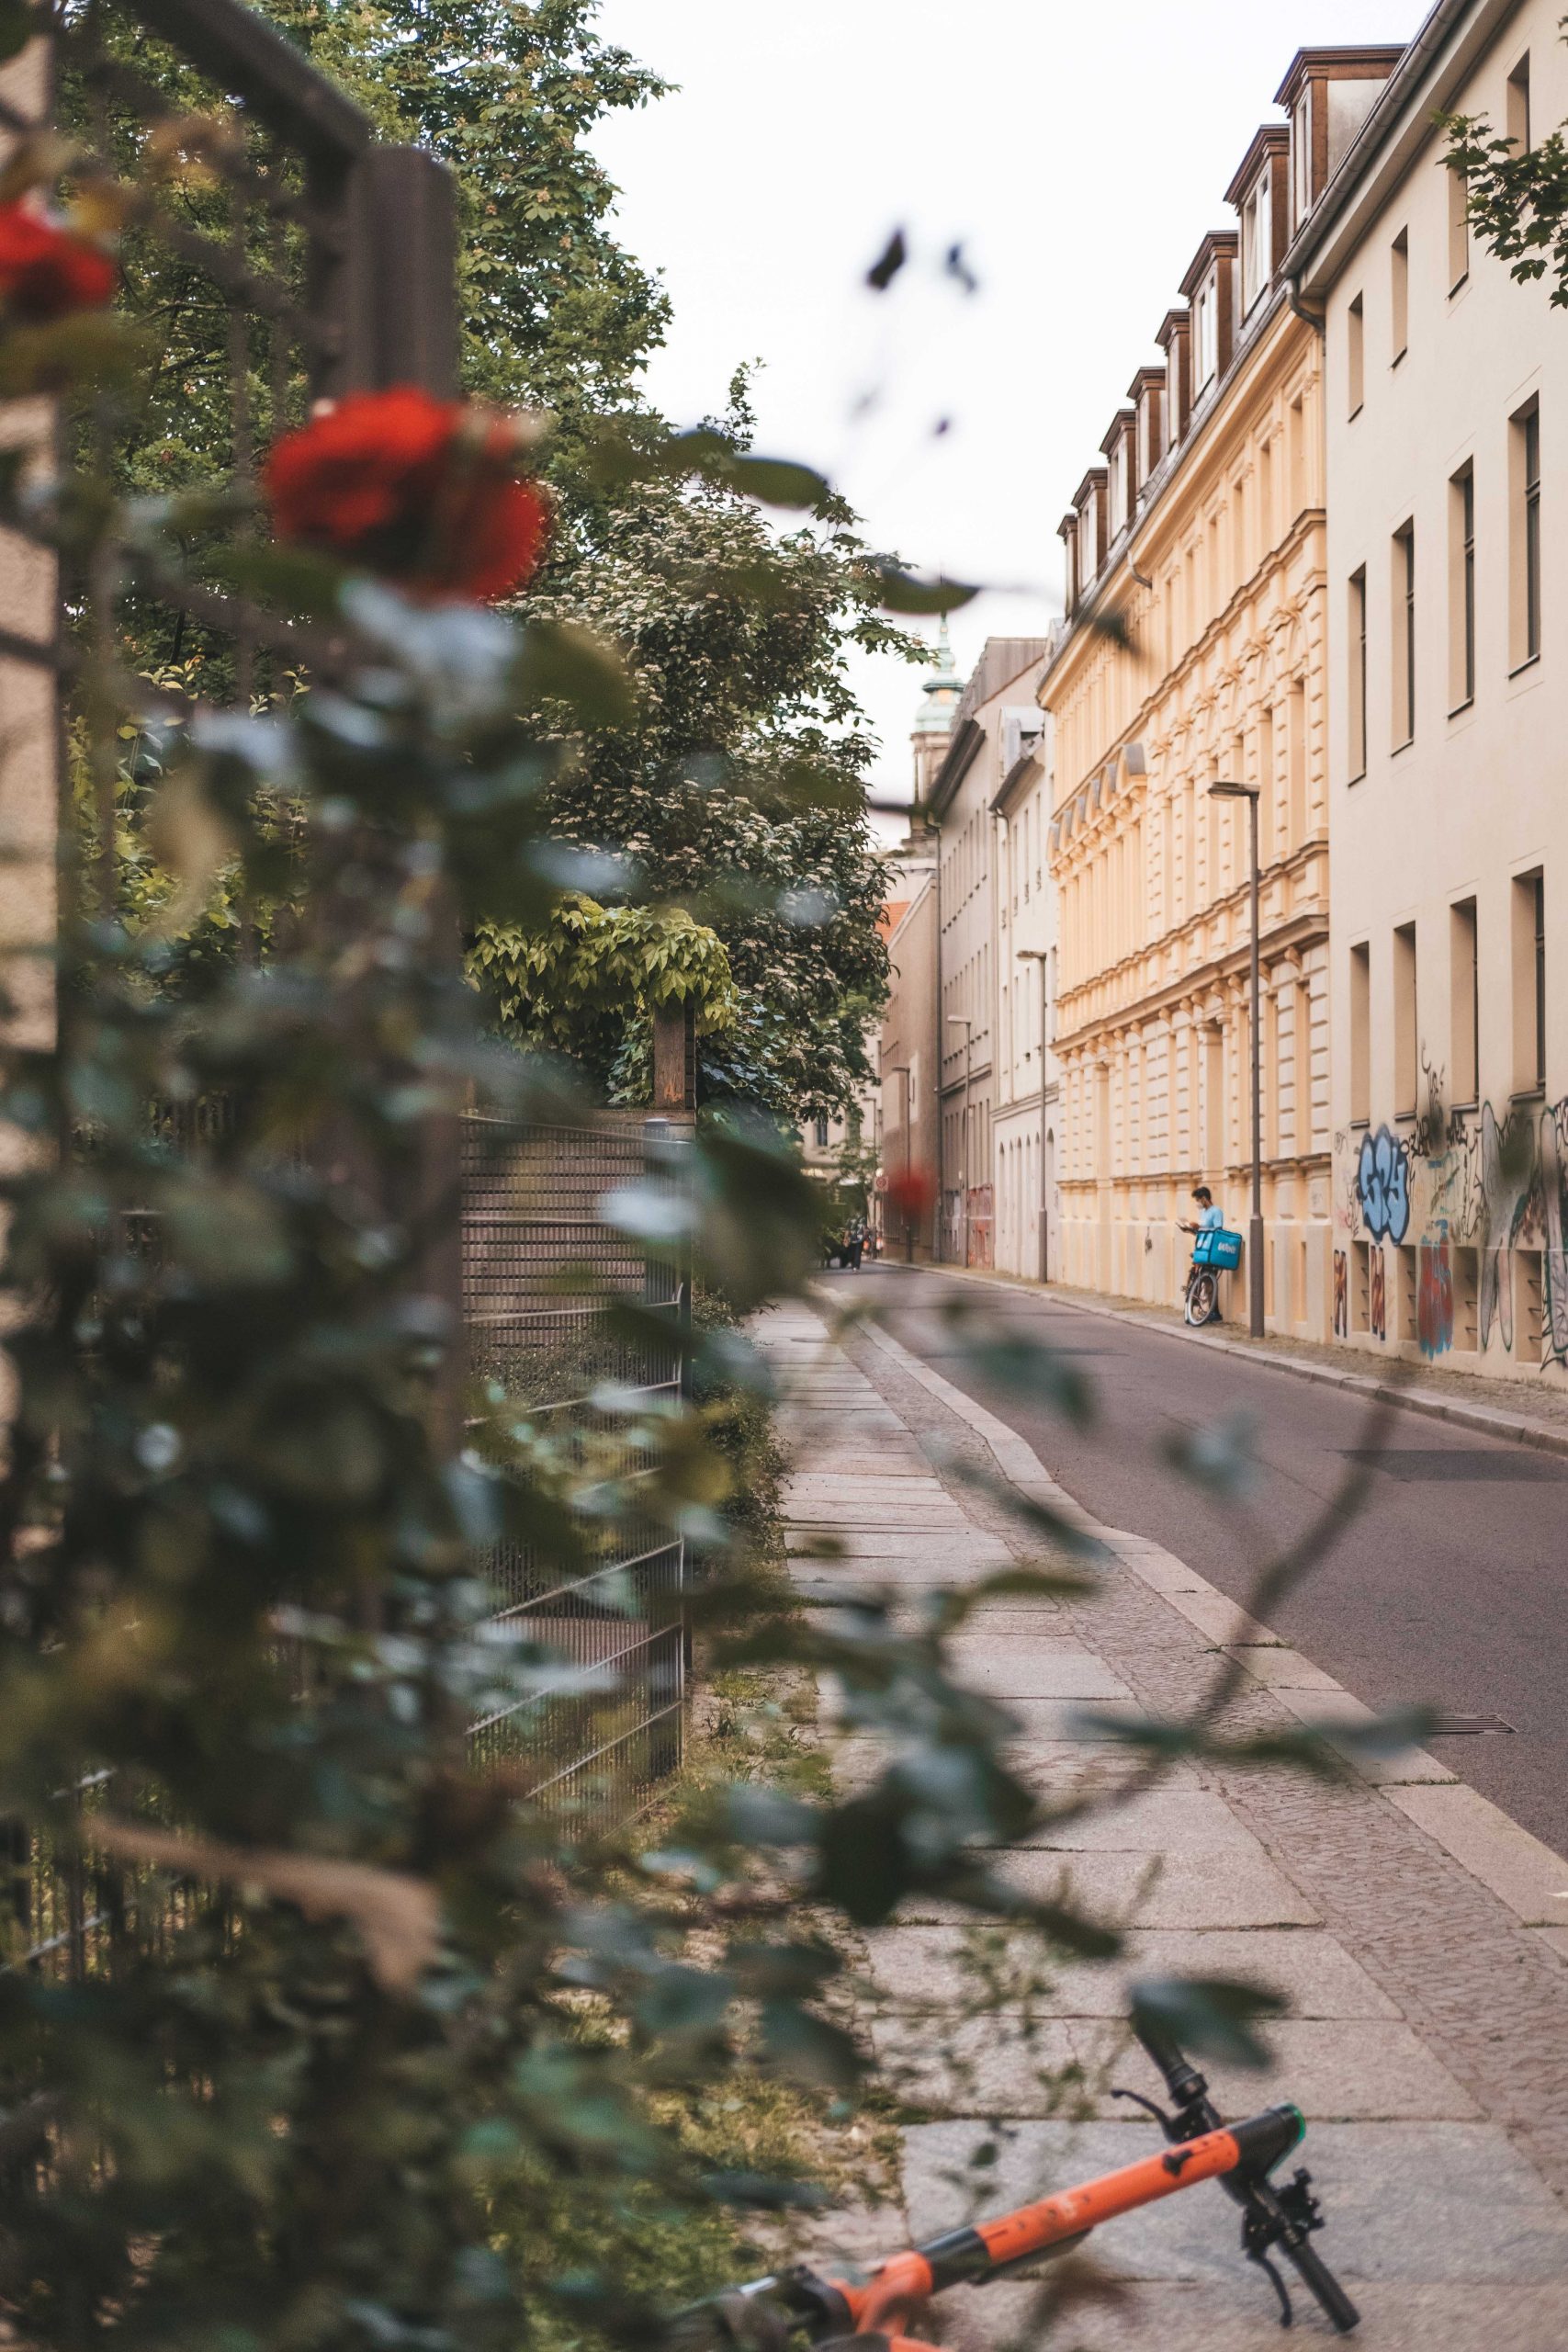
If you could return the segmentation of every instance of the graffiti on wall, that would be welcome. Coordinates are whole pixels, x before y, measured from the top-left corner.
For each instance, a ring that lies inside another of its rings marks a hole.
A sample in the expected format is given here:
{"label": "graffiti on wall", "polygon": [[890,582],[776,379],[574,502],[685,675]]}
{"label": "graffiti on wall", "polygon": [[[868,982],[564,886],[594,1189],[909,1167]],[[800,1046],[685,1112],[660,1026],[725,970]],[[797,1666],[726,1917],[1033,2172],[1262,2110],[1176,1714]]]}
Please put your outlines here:
{"label": "graffiti on wall", "polygon": [[1431,1360],[1451,1348],[1453,1334],[1453,1275],[1449,1244],[1446,1240],[1422,1247],[1419,1254],[1417,1296],[1417,1336],[1422,1353]]}
{"label": "graffiti on wall", "polygon": [[[1429,1099],[1405,1136],[1387,1126],[1337,1137],[1337,1224],[1372,1245],[1368,1321],[1374,1337],[1386,1337],[1386,1311],[1377,1313],[1385,1281],[1379,1245],[1418,1243],[1417,1333],[1424,1353],[1438,1355],[1453,1346],[1458,1250],[1474,1250],[1473,1277],[1474,1343],[1482,1352],[1495,1343],[1511,1354],[1517,1340],[1532,1361],[1536,1332],[1516,1333],[1513,1252],[1520,1249],[1540,1251],[1543,1360],[1568,1364],[1568,1098],[1552,1104],[1510,1104],[1500,1118],[1489,1101],[1476,1113],[1444,1109],[1441,1072],[1423,1059]],[[1335,1329],[1342,1329],[1338,1252],[1335,1269]]]}
{"label": "graffiti on wall", "polygon": [[1333,1254],[1333,1329],[1335,1337],[1348,1338],[1348,1253],[1337,1249]]}
{"label": "graffiti on wall", "polygon": [[1371,1239],[1380,1243],[1386,1238],[1397,1245],[1404,1240],[1409,1226],[1411,1203],[1409,1158],[1406,1145],[1386,1125],[1362,1137],[1356,1171],[1356,1188],[1362,1220]]}
{"label": "graffiti on wall", "polygon": [[1369,1320],[1371,1333],[1379,1341],[1386,1340],[1386,1261],[1381,1246],[1372,1246],[1370,1254]]}

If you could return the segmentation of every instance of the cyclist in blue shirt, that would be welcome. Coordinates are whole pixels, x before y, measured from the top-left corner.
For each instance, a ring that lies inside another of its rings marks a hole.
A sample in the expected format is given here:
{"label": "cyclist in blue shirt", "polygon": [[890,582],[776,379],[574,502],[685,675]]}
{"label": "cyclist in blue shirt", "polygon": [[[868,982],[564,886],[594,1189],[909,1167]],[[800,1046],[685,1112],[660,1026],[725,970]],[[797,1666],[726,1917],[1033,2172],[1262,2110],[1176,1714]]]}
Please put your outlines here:
{"label": "cyclist in blue shirt", "polygon": [[[1205,1185],[1194,1187],[1191,1196],[1199,1211],[1196,1222],[1179,1221],[1179,1229],[1195,1235],[1207,1231],[1224,1228],[1223,1212],[1214,1204],[1210,1188]],[[1213,1284],[1214,1303],[1209,1320],[1216,1322],[1221,1320],[1218,1300],[1218,1282]]]}

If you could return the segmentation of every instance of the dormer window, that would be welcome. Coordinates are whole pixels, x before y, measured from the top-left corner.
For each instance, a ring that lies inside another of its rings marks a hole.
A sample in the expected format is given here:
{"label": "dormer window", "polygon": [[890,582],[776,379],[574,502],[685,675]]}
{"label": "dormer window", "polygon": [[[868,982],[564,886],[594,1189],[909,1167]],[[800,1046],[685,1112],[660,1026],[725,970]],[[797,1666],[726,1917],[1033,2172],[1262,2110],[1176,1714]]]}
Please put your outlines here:
{"label": "dormer window", "polygon": [[1272,227],[1272,172],[1266,168],[1245,200],[1242,209],[1242,284],[1244,314],[1249,314],[1258,300],[1268,291],[1272,273],[1273,232]]}
{"label": "dormer window", "polygon": [[1077,541],[1079,560],[1078,570],[1081,594],[1091,584],[1099,571],[1097,501],[1096,493],[1091,489],[1079,510]]}
{"label": "dormer window", "polygon": [[1193,372],[1196,397],[1201,395],[1214,379],[1218,368],[1218,327],[1219,292],[1217,269],[1212,269],[1200,285],[1192,304]]}

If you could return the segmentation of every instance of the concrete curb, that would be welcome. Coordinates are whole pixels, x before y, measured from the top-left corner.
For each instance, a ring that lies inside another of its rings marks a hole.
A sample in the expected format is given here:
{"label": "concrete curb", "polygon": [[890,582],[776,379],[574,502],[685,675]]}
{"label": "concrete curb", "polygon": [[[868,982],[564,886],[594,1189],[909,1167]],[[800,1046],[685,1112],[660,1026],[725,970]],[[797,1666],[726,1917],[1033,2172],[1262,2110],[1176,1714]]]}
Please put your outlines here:
{"label": "concrete curb", "polygon": [[[1225,1649],[1292,1713],[1321,1728],[1336,1717],[1368,1722],[1372,1712],[1322,1670],[1301,1659],[1298,1672],[1281,1671],[1280,1661],[1298,1657],[1289,1645],[1179,1559],[1150,1541],[1103,1527],[1058,1485],[1023,1439],[886,1332],[871,1322],[860,1327],[874,1344],[983,1439],[1007,1480],[1061,1511],[1099,1541],[1135,1577],[1221,1649]],[[1568,1863],[1425,1751],[1413,1750],[1388,1761],[1349,1758],[1356,1771],[1501,1902],[1525,1928],[1535,1930],[1568,1962]],[[1120,1314],[1117,1319],[1143,1322],[1146,1319]],[[1252,1351],[1235,1349],[1256,1363]]]}
{"label": "concrete curb", "polygon": [[1254,1365],[1335,1387],[1372,1401],[1380,1401],[1556,1456],[1568,1458],[1568,1430],[1463,1399],[1446,1399],[1422,1390],[1290,1356],[1279,1355],[1197,1329],[1101,1303],[1082,1295],[1024,1279],[944,1265],[883,1264],[878,1270],[930,1273],[1039,1297],[1074,1311],[1138,1328],[1177,1341],[1189,1342],[1243,1360]]}

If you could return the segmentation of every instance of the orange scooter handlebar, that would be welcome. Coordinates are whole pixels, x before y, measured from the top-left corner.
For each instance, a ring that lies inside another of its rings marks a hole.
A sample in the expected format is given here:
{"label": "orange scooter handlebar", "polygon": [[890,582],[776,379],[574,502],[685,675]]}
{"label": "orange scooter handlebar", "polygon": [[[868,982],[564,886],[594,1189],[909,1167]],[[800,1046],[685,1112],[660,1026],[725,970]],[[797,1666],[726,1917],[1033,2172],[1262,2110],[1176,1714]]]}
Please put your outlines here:
{"label": "orange scooter handlebar", "polygon": [[801,2271],[755,2281],[740,2296],[769,2306],[817,2343],[852,2335],[896,2335],[931,2295],[958,2283],[980,2284],[1042,2253],[1080,2238],[1105,2222],[1200,2183],[1236,2173],[1261,2175],[1299,2143],[1304,2127],[1299,2109],[1280,2105],[1249,2120],[1210,2132],[1124,2167],[1015,2210],[992,2221],[963,2228],[889,2256],[864,2278],[820,2278]]}

